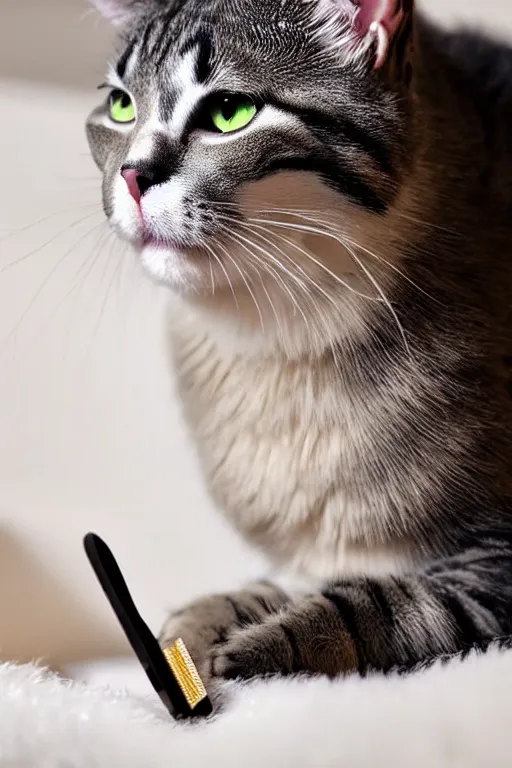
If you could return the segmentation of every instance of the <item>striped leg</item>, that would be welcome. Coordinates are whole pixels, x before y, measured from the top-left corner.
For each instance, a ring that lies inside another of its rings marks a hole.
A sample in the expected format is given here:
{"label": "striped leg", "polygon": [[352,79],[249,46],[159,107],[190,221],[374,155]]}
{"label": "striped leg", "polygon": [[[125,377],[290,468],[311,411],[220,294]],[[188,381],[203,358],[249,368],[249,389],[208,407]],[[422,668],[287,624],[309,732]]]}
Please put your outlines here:
{"label": "striped leg", "polygon": [[351,579],[328,585],[321,593],[299,600],[282,613],[267,618],[263,623],[235,632],[213,651],[212,674],[219,677],[238,678],[301,672],[321,673],[333,676],[341,673],[364,672],[371,669],[386,671],[396,667],[411,667],[422,661],[446,654],[453,654],[473,645],[484,644],[493,638],[512,633],[512,552],[506,548],[474,549],[462,555],[434,563],[423,571],[401,577]]}

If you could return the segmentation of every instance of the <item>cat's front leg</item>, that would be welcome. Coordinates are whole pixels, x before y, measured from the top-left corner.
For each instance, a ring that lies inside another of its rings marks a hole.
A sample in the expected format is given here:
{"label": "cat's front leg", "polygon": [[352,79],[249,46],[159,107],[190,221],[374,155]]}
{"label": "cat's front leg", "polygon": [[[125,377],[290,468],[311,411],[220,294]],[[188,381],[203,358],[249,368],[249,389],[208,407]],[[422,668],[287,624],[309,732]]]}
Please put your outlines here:
{"label": "cat's front leg", "polygon": [[285,675],[302,672],[321,673],[334,676],[342,672],[350,672],[359,668],[359,661],[355,645],[339,613],[333,610],[325,598],[320,595],[304,598],[284,613],[267,618],[263,623],[232,632],[227,642],[220,644],[212,651],[211,676],[228,679],[262,677],[276,674]]}
{"label": "cat's front leg", "polygon": [[397,578],[367,579],[352,579],[330,585],[317,595],[303,598],[283,612],[267,618],[263,623],[232,632],[226,643],[218,645],[213,651],[211,672],[213,676],[232,679],[303,672],[333,676],[353,672],[364,672],[371,669],[385,671],[395,667],[408,667],[443,654],[451,654],[512,632],[512,553],[507,548],[489,551],[476,547],[468,553],[435,563],[423,571]]}
{"label": "cat's front leg", "polygon": [[170,647],[179,637],[183,640],[205,684],[210,678],[212,649],[219,644],[226,642],[230,634],[260,623],[287,606],[291,599],[282,589],[266,581],[251,584],[242,590],[229,593],[206,596],[192,602],[184,608],[172,614],[166,622],[159,636],[159,642],[162,648]]}

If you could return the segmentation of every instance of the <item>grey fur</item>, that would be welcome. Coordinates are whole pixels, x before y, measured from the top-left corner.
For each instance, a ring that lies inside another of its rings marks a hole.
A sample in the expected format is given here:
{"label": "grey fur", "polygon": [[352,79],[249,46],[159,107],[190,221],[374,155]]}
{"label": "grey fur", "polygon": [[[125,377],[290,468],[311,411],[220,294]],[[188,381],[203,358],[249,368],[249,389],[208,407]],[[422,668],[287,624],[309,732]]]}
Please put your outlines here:
{"label": "grey fur", "polygon": [[[287,117],[240,136],[236,142],[207,145],[195,140],[196,116],[179,132],[160,135],[150,162],[168,179],[176,177],[188,187],[182,201],[183,221],[172,235],[182,248],[196,249],[222,238],[226,210],[234,231],[245,232],[240,191],[263,178],[287,170],[306,172],[335,194],[347,216],[364,215],[367,226],[379,232],[383,273],[391,305],[375,302],[364,317],[370,333],[346,335],[341,330],[352,296],[331,280],[326,289],[338,301],[340,316],[331,309],[331,344],[317,353],[323,328],[310,305],[303,335],[308,345],[297,355],[283,344],[277,356],[283,369],[315,373],[324,365],[330,373],[329,402],[339,397],[339,420],[347,419],[341,403],[350,403],[360,426],[335,479],[335,491],[344,488],[348,504],[364,511],[349,527],[350,546],[372,554],[373,548],[407,549],[410,565],[398,573],[336,577],[315,594],[285,599],[270,587],[268,610],[254,610],[254,591],[207,599],[189,607],[164,630],[163,643],[182,633],[213,676],[237,677],[302,671],[331,673],[413,665],[512,633],[511,425],[510,372],[512,353],[510,302],[512,287],[512,50],[476,34],[440,32],[408,8],[383,69],[372,70],[373,46],[353,49],[352,14],[342,17],[334,39],[324,34],[311,0],[179,0],[141,3],[125,31],[129,54],[121,63],[124,82],[137,101],[139,126],[143,126],[156,99],[161,124],[172,122],[180,92],[174,76],[186,51],[208,47],[199,78],[214,90],[249,92]],[[104,174],[105,211],[112,217],[114,182],[137,135],[108,126],[103,105],[90,118],[88,131],[93,153]],[[246,521],[236,519],[243,532],[282,562],[293,558],[294,539],[276,535],[287,510],[265,506],[256,492]],[[191,365],[180,348],[183,392],[192,408],[209,410],[230,377],[212,351],[211,380],[219,379],[212,394],[197,379],[199,362]],[[219,435],[200,428],[203,412],[195,418],[203,459],[218,501],[228,509],[233,488],[216,485],[213,444]],[[304,405],[291,390],[267,402],[281,430],[303,413]],[[310,421],[321,437],[331,426],[321,426],[325,402],[316,401]],[[311,514],[317,530],[333,486],[329,486]],[[233,462],[232,485],[244,485]],[[194,287],[205,295],[206,277]],[[237,417],[243,430],[243,396]],[[243,627],[239,614],[250,617]]]}

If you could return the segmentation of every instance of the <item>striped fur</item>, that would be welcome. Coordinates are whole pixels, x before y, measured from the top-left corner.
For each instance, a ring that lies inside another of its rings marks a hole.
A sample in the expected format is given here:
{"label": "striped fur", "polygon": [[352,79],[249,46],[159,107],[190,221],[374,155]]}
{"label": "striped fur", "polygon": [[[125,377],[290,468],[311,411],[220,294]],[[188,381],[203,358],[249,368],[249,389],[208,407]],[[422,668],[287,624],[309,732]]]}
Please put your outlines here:
{"label": "striped fur", "polygon": [[[149,273],[180,296],[173,324],[173,349],[185,406],[213,496],[228,518],[277,565],[303,577],[309,585],[293,594],[266,582],[226,595],[203,598],[171,617],[161,635],[162,644],[182,635],[205,675],[248,678],[256,675],[405,669],[508,638],[512,633],[512,402],[510,396],[512,253],[512,50],[477,35],[441,33],[413,13],[411,1],[331,0],[118,0],[98,0],[122,27],[124,48],[108,82],[130,93],[138,111],[132,126],[113,125],[105,103],[92,114],[87,127],[94,157],[104,172],[104,206],[113,227],[136,247]],[[205,113],[213,93],[250,93],[259,109],[253,123],[230,137],[208,130]],[[138,211],[121,176],[121,167],[139,169],[147,182]]]}
{"label": "striped fur", "polygon": [[419,659],[426,660],[478,647],[486,647],[493,639],[511,631],[510,610],[512,591],[509,574],[512,568],[511,551],[476,550],[466,555],[445,560],[416,574],[382,579],[355,579],[332,583],[318,595],[302,598],[285,612],[269,618],[264,622],[234,633],[227,642],[214,652],[213,667],[215,675],[249,678],[255,674],[290,673],[301,671],[333,675],[355,671],[365,673],[371,670],[389,671],[397,667],[404,670],[416,667]]}

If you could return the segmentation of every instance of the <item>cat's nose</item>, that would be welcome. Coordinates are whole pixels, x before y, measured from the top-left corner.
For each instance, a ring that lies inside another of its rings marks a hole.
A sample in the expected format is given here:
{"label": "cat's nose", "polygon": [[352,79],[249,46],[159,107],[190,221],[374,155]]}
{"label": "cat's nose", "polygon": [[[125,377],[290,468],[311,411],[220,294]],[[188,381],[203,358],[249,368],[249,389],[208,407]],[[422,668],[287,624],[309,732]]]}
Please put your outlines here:
{"label": "cat's nose", "polygon": [[136,168],[129,166],[123,166],[121,169],[121,173],[127,185],[130,194],[137,204],[139,204],[142,196],[157,182],[156,176],[148,172],[147,170],[143,172]]}

